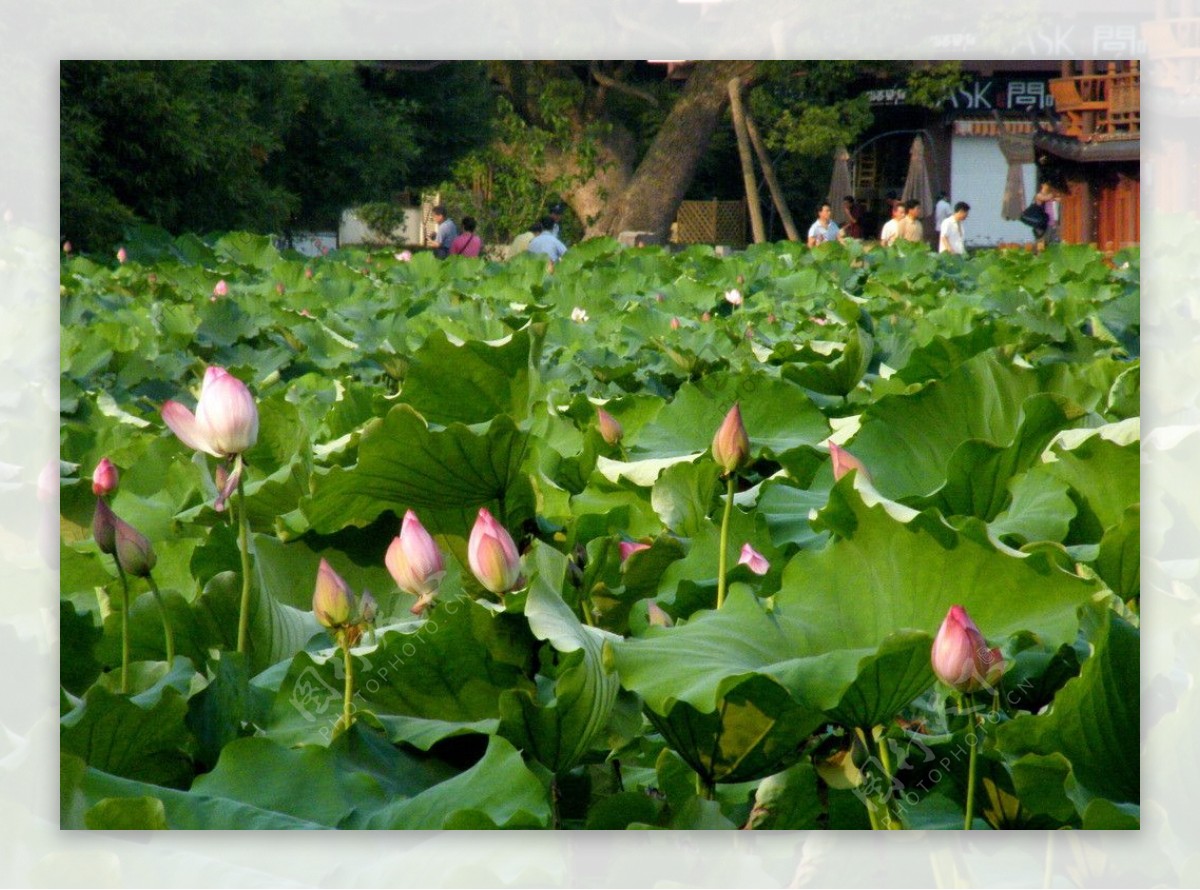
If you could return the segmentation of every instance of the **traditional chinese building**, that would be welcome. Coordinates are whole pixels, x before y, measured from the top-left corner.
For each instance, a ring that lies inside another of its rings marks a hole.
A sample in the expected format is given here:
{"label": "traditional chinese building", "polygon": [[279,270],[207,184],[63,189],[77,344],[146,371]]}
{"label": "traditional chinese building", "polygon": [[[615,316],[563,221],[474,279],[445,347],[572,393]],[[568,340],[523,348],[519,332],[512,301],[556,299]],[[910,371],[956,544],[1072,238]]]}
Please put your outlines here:
{"label": "traditional chinese building", "polygon": [[[952,203],[961,200],[972,205],[966,236],[971,248],[1032,241],[1032,231],[1017,219],[1023,206],[1033,199],[1040,179],[1049,172],[1064,178],[1067,197],[1063,203],[1062,233],[1066,239],[1118,246],[1137,240],[1137,229],[1129,227],[1131,199],[1136,222],[1137,145],[1128,139],[1104,135],[1130,132],[1129,120],[1137,118],[1137,94],[1125,90],[1126,80],[1112,93],[1118,107],[1091,116],[1091,140],[1056,107],[1066,94],[1060,84],[1089,70],[1107,73],[1109,64],[1128,67],[1128,63],[1020,60],[964,62],[965,83],[936,111],[908,105],[903,86],[874,90],[869,95],[876,123],[851,151],[852,184],[857,196],[880,209],[888,195],[903,193],[913,138],[922,139],[933,195],[944,190]],[[934,244],[931,215],[925,225],[930,242]],[[1112,142],[1107,148],[1086,147],[1092,142]],[[1083,89],[1107,89],[1087,83]]]}

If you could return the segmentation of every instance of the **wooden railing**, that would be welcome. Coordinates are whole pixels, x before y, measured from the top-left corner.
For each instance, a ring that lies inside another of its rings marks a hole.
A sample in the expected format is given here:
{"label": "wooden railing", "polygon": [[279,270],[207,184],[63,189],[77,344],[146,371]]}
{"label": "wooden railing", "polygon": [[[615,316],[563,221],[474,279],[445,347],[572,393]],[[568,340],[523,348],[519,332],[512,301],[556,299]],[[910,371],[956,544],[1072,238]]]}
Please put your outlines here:
{"label": "wooden railing", "polygon": [[1140,70],[1117,71],[1111,63],[1106,73],[1088,74],[1050,80],[1050,88],[1060,120],[1061,134],[1085,140],[1137,139],[1140,135]]}

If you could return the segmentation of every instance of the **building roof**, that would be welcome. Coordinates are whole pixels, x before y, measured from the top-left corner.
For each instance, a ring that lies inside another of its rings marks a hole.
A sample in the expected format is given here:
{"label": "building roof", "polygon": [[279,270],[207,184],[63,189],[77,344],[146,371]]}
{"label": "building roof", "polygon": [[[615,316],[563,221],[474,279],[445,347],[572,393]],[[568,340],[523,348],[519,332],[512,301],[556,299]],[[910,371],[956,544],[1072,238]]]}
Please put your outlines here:
{"label": "building roof", "polygon": [[1107,162],[1136,161],[1140,160],[1140,139],[1107,140],[1086,142],[1074,138],[1043,132],[1034,136],[1035,149],[1069,160],[1079,162]]}

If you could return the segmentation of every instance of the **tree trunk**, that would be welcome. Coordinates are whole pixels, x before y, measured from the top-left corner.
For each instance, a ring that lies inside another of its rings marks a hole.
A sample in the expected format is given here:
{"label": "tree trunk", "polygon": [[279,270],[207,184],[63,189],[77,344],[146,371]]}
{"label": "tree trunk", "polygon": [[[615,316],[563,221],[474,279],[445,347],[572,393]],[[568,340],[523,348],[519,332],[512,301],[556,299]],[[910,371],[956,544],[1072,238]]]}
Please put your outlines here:
{"label": "tree trunk", "polygon": [[691,183],[728,100],[727,83],[734,77],[749,77],[755,65],[749,61],[700,61],[696,65],[683,89],[683,93],[672,108],[647,152],[626,186],[620,193],[609,192],[607,205],[595,223],[588,226],[586,235],[616,235],[625,230],[648,231],[665,238],[683,197]]}

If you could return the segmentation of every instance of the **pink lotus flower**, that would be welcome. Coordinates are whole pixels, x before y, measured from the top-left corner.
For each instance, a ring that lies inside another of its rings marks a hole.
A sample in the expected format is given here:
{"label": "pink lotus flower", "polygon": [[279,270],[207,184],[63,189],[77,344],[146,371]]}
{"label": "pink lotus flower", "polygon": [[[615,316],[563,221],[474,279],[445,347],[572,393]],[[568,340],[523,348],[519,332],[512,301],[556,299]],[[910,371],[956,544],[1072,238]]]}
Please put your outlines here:
{"label": "pink lotus flower", "polygon": [[597,407],[597,422],[599,433],[607,444],[614,445],[620,442],[623,437],[623,427],[614,417],[602,408]]}
{"label": "pink lotus flower", "polygon": [[650,549],[650,545],[645,543],[628,541],[621,541],[618,545],[620,559],[623,564],[628,559],[635,553],[644,550]]}
{"label": "pink lotus flower", "polygon": [[833,473],[835,481],[839,480],[849,472],[854,469],[866,482],[871,480],[870,474],[862,463],[853,455],[835,442],[830,441],[829,446],[832,462]]}
{"label": "pink lotus flower", "polygon": [[70,241],[64,241],[62,248],[63,252],[68,254],[72,252],[72,245]]}
{"label": "pink lotus flower", "polygon": [[585,309],[577,306],[572,311],[570,316],[572,321],[578,323],[585,323],[590,319]]}
{"label": "pink lotus flower", "polygon": [[678,330],[680,326],[680,320],[676,317],[672,317],[670,324],[670,330]]}
{"label": "pink lotus flower", "polygon": [[220,367],[210,366],[206,371],[195,415],[180,403],[168,400],[161,408],[163,420],[182,442],[189,447],[220,458],[241,454],[255,444],[257,439],[259,419],[254,399],[246,385]]}
{"label": "pink lotus flower", "polygon": [[221,278],[213,288],[212,295],[215,298],[225,297],[228,293],[228,286],[225,280]]}
{"label": "pink lotus flower", "polygon": [[738,564],[745,565],[756,575],[764,575],[770,570],[770,563],[764,556],[753,549],[748,541],[743,545],[738,562]]}
{"label": "pink lotus flower", "polygon": [[408,250],[404,250],[394,255],[396,260],[402,262],[410,262],[412,259],[412,253]]}
{"label": "pink lotus flower", "polygon": [[950,609],[934,640],[931,653],[933,671],[941,681],[961,693],[967,693],[994,686],[1004,671],[1004,660],[998,648],[989,648],[982,634],[962,606],[954,605]]}
{"label": "pink lotus flower", "polygon": [[94,495],[101,497],[110,493],[115,490],[118,484],[119,476],[117,469],[108,458],[104,456],[97,465],[92,475],[92,487]]}
{"label": "pink lotus flower", "polygon": [[822,316],[811,316],[809,320],[813,323],[820,326],[824,326],[828,324],[828,320]]}
{"label": "pink lotus flower", "polygon": [[126,251],[124,247],[120,247],[115,255],[117,259],[120,264],[124,264],[127,259],[127,255]]}
{"label": "pink lotus flower", "polygon": [[407,510],[403,519],[399,535],[393,539],[387,550],[384,560],[386,567],[400,589],[418,597],[418,601],[411,611],[419,615],[432,601],[445,574],[444,558],[439,548],[412,510]]}
{"label": "pink lotus flower", "polygon": [[736,287],[725,292],[724,296],[726,301],[735,306],[741,306],[743,303],[743,295]]}
{"label": "pink lotus flower", "polygon": [[346,583],[323,557],[319,565],[313,599],[313,611],[318,622],[327,628],[331,629],[349,624],[355,607],[354,597]]}
{"label": "pink lotus flower", "polygon": [[495,594],[503,594],[515,588],[520,580],[520,557],[515,543],[506,529],[495,520],[486,508],[480,508],[468,542],[468,562],[473,574],[486,589]]}
{"label": "pink lotus flower", "polygon": [[749,458],[750,444],[741,416],[739,403],[735,403],[726,416],[714,437],[712,445],[712,452],[714,459],[724,470],[723,475],[727,475],[744,465]]}

